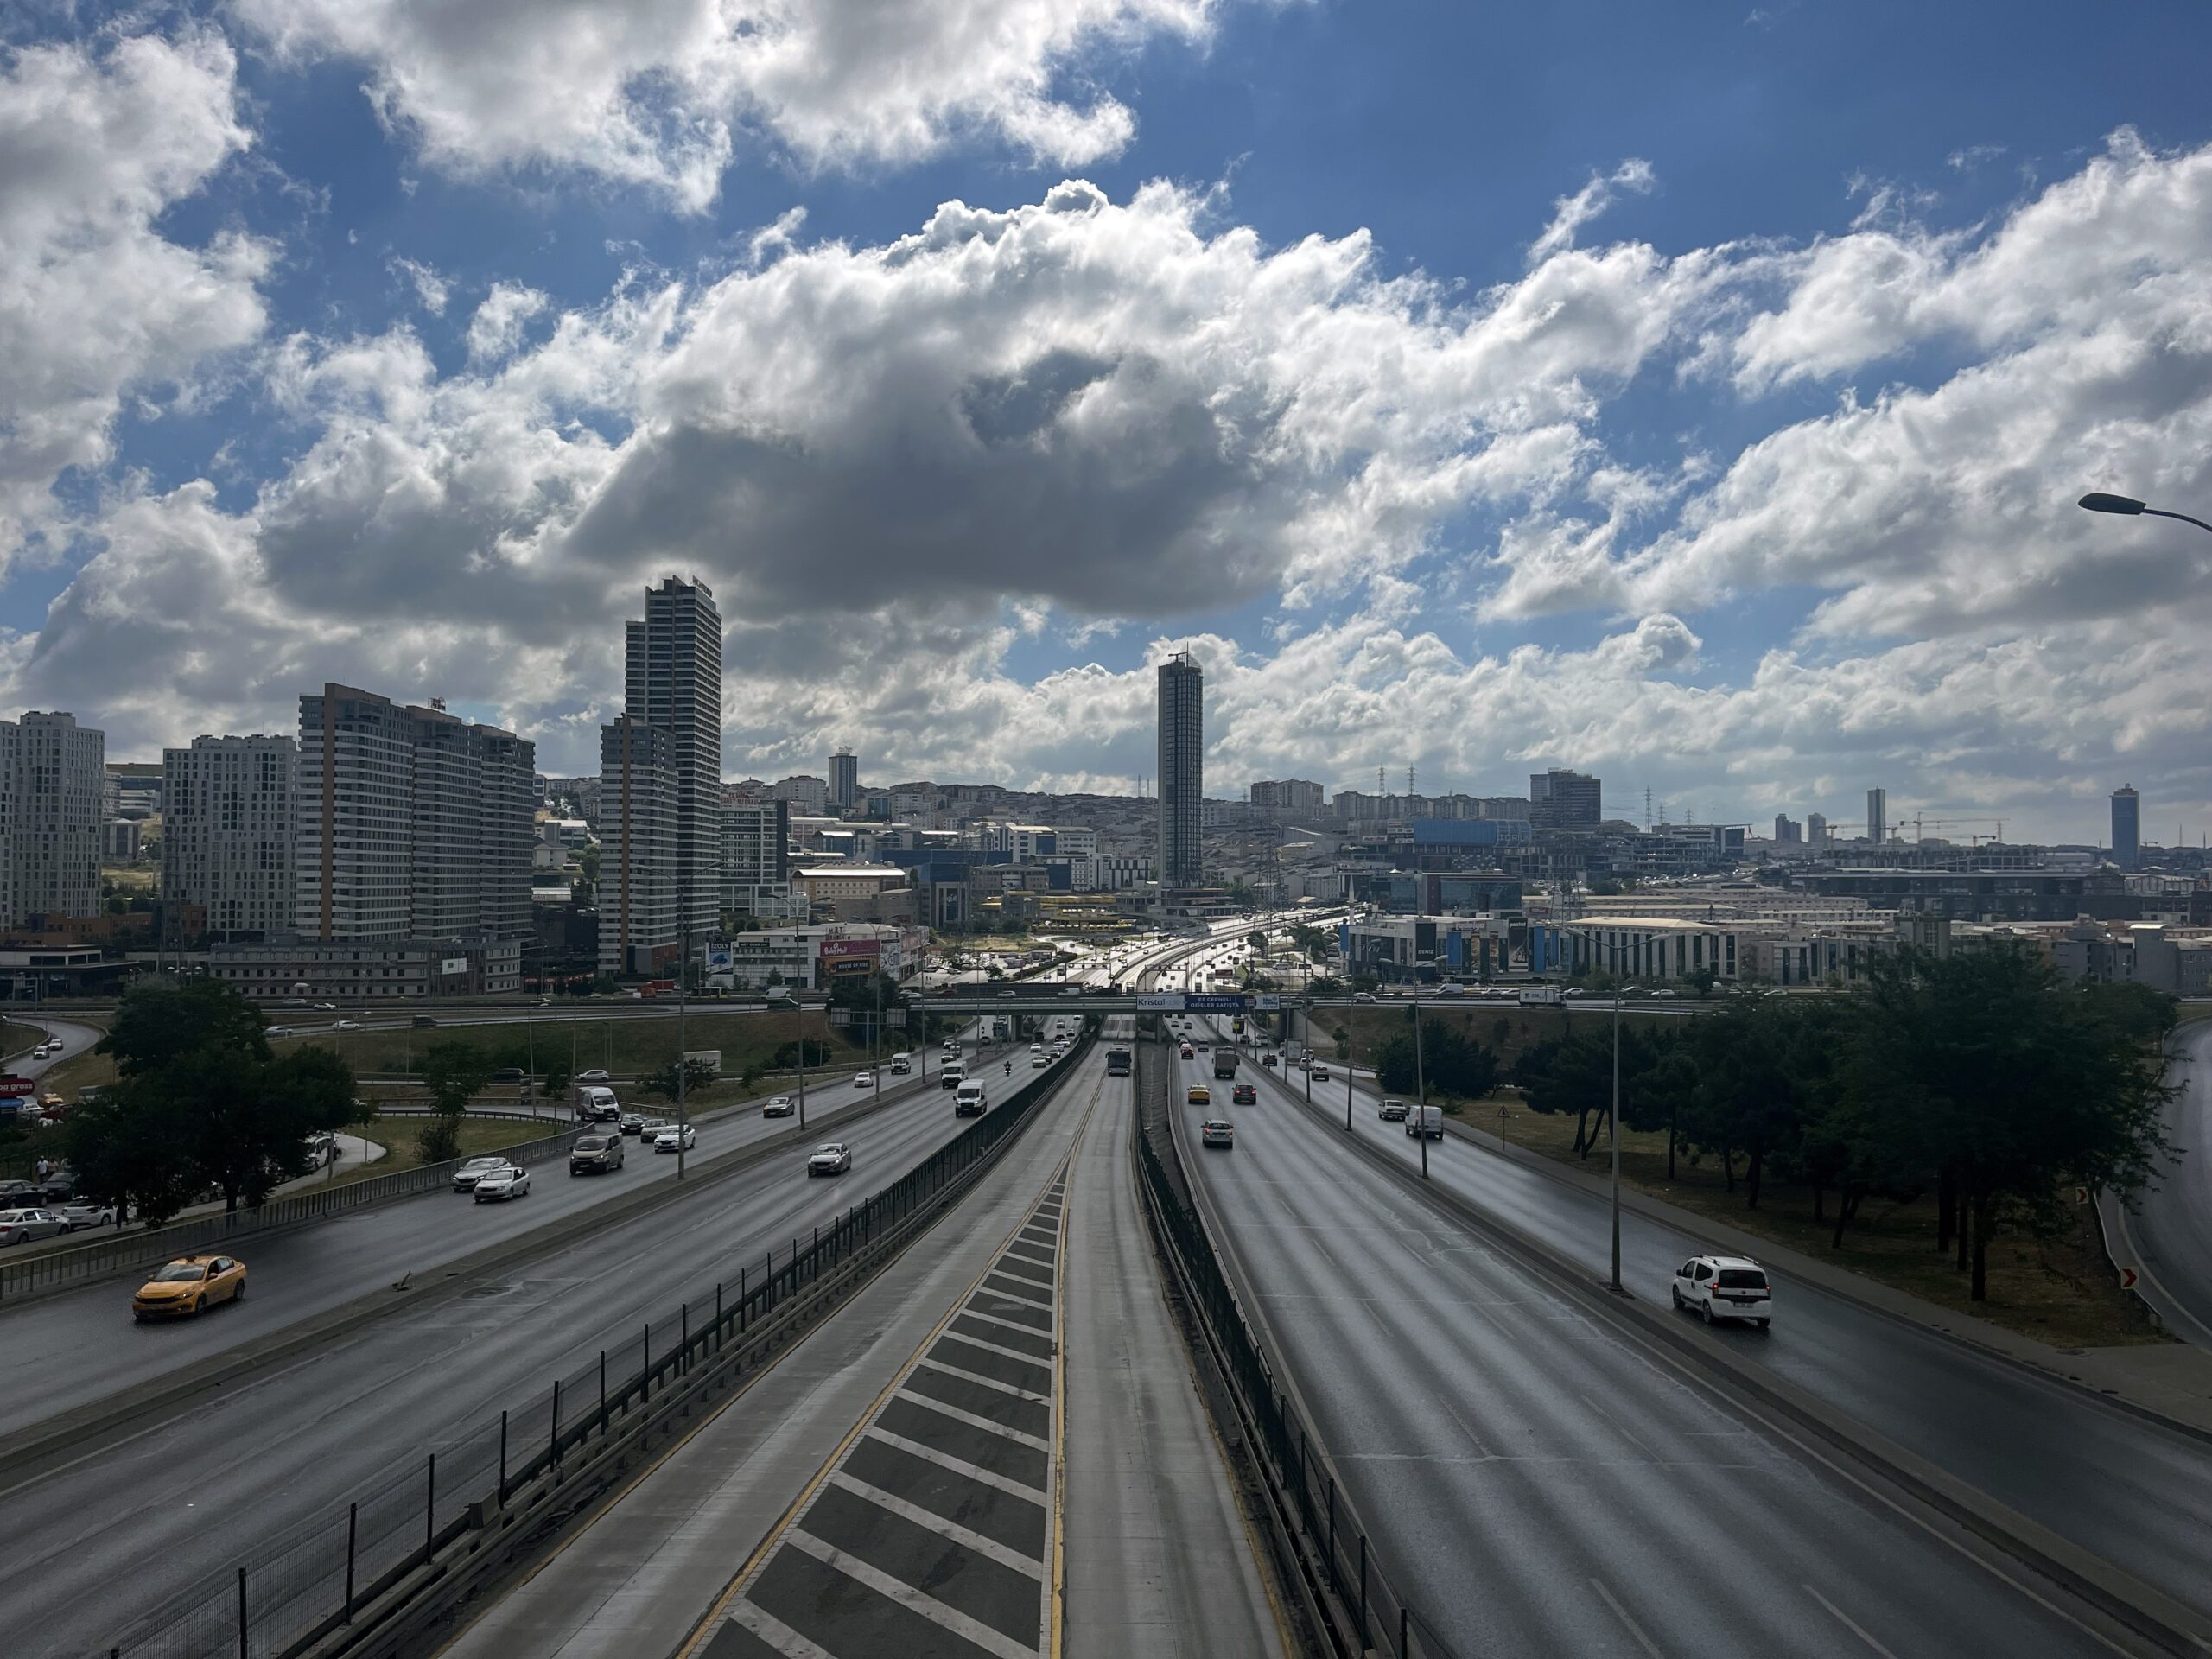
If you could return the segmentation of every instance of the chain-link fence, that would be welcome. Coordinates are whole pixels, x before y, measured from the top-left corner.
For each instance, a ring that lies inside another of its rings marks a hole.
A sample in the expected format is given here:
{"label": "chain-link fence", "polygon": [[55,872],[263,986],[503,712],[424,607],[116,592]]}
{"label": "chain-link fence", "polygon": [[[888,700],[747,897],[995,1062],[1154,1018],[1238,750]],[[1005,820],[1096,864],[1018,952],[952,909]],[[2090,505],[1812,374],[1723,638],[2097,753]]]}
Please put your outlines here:
{"label": "chain-link fence", "polygon": [[525,1402],[456,1439],[425,1446],[312,1524],[293,1529],[245,1555],[221,1584],[194,1583],[131,1624],[109,1649],[128,1659],[219,1655],[296,1656],[352,1625],[362,1630],[393,1612],[393,1594],[505,1516],[511,1505],[588,1503],[592,1492],[569,1493],[563,1480],[592,1473],[610,1445],[649,1436],[693,1404],[687,1384],[704,1369],[745,1370],[762,1344],[786,1339],[785,1325],[826,1312],[817,1290],[833,1279],[840,1298],[870,1269],[976,1178],[1072,1067],[1073,1057],[1037,1077],[910,1172],[826,1226],[752,1262],[734,1262],[708,1302],[682,1304]]}
{"label": "chain-link fence", "polygon": [[1453,1659],[1454,1649],[1414,1611],[1376,1558],[1365,1532],[1328,1469],[1320,1444],[1290,1400],[1249,1321],[1195,1206],[1167,1122],[1167,1066],[1154,1044],[1140,1046],[1141,1131],[1136,1138],[1138,1164],[1148,1208],[1221,1373],[1225,1378],[1274,1505],[1307,1573],[1308,1585],[1338,1652],[1386,1655],[1392,1659]]}

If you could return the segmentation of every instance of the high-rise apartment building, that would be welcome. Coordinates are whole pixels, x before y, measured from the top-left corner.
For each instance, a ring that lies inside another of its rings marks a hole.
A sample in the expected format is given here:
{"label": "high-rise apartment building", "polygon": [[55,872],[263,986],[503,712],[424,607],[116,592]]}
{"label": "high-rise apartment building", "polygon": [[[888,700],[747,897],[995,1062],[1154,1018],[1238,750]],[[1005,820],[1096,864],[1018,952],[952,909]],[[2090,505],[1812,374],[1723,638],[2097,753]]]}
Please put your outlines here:
{"label": "high-rise apartment building", "polygon": [[1203,671],[1194,657],[1186,651],[1171,656],[1158,670],[1158,742],[1160,880],[1164,889],[1187,888],[1198,887],[1202,878],[1203,714]]}
{"label": "high-rise apartment building", "polygon": [[1870,788],[1866,794],[1866,836],[1878,845],[1887,841],[1889,823],[1886,804],[1886,791],[1883,788]]}
{"label": "high-rise apartment building", "polygon": [[1803,826],[1786,816],[1778,814],[1774,821],[1773,839],[1777,845],[1789,844],[1802,844],[1803,838]]}
{"label": "high-rise apartment building", "polygon": [[647,590],[645,616],[626,624],[626,708],[621,718],[602,728],[601,794],[600,962],[605,972],[657,974],[673,967],[687,934],[701,945],[718,931],[721,907],[723,848],[721,761],[721,618],[707,585],[671,576]]}
{"label": "high-rise apartment building", "polygon": [[1253,806],[1292,817],[1319,816],[1324,805],[1324,786],[1319,783],[1299,779],[1255,782],[1250,785],[1249,804]]}
{"label": "high-rise apartment building", "polygon": [[828,803],[832,810],[849,816],[860,797],[856,757],[849,749],[841,748],[830,759]]}
{"label": "high-rise apartment building", "polygon": [[162,895],[169,934],[178,938],[175,917],[187,907],[203,913],[205,935],[213,943],[267,941],[291,931],[296,899],[295,844],[297,834],[297,745],[294,737],[258,735],[200,736],[188,747],[164,749],[160,796],[163,804]]}
{"label": "high-rise apartment building", "polygon": [[377,694],[334,683],[300,699],[293,931],[323,943],[417,940],[475,941],[520,938],[530,928],[531,849],[535,801],[534,744],[503,730],[464,721],[440,707],[400,706]]}
{"label": "high-rise apartment building", "polygon": [[2111,841],[2114,863],[2121,871],[2134,871],[2140,865],[2140,804],[2139,792],[2131,785],[2123,785],[2111,796]]}
{"label": "high-rise apartment building", "polygon": [[1808,844],[1815,846],[1826,846],[1830,839],[1829,823],[1822,813],[1808,813],[1806,821],[1806,835]]}
{"label": "high-rise apartment building", "polygon": [[677,840],[679,790],[671,740],[664,730],[627,713],[601,728],[601,849],[599,891],[599,966],[604,973],[653,975],[675,963],[681,947]]}
{"label": "high-rise apartment building", "polygon": [[1557,768],[1529,775],[1530,821],[1537,827],[1558,829],[1595,829],[1602,820],[1601,780],[1597,777]]}
{"label": "high-rise apartment building", "polygon": [[79,727],[68,713],[30,711],[15,722],[0,721],[0,925],[21,927],[37,917],[51,928],[70,919],[96,917],[100,910],[99,865],[103,794],[105,784],[104,732]]}
{"label": "high-rise apartment building", "polygon": [[645,617],[626,625],[626,715],[666,732],[676,786],[675,875],[678,921],[703,940],[714,931],[720,917],[722,621],[708,586],[670,576],[647,591]]}

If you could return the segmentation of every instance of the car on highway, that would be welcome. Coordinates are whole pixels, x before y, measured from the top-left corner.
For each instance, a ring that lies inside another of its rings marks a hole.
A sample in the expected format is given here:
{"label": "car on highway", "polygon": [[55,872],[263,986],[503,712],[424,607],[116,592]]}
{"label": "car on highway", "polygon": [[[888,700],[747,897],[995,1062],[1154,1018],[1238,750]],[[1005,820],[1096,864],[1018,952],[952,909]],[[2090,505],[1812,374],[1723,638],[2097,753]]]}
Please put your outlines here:
{"label": "car on highway", "polygon": [[906,1052],[893,1053],[890,1064],[890,1071],[893,1075],[909,1075],[912,1071],[912,1055]]}
{"label": "car on highway", "polygon": [[290,1027],[282,1025],[270,1025],[264,1029],[264,1037],[280,1037],[291,1035]]}
{"label": "car on highway", "polygon": [[1033,1069],[1041,1069],[1049,1065],[1052,1058],[1041,1051],[1032,1053],[1031,1063]]}
{"label": "car on highway", "polygon": [[1382,1101],[1378,1109],[1378,1117],[1381,1121],[1402,1122],[1407,1120],[1408,1114],[1408,1103],[1403,1100],[1393,1097],[1386,1097]]}
{"label": "car on highway", "polygon": [[1233,1124],[1228,1120],[1216,1118],[1206,1120],[1201,1126],[1202,1146],[1205,1147],[1233,1148]]}
{"label": "car on highway", "polygon": [[61,1234],[69,1230],[67,1224],[57,1213],[42,1207],[28,1207],[0,1211],[0,1246],[16,1245]]}
{"label": "car on highway", "polygon": [[569,1167],[572,1176],[610,1173],[623,1166],[626,1154],[626,1141],[620,1134],[594,1133],[580,1136],[571,1146]]}
{"label": "car on highway", "polygon": [[1331,1075],[1326,1065],[1317,1062],[1311,1064],[1308,1069],[1311,1079],[1315,1082],[1327,1082]]}
{"label": "car on highway", "polygon": [[1001,999],[1013,1000],[1017,997],[1017,994],[1014,989],[1001,990],[998,995]]}
{"label": "car on highway", "polygon": [[872,1072],[866,1071],[855,1073],[854,1086],[856,1090],[873,1089],[874,1081]]}
{"label": "car on highway", "polygon": [[497,1170],[487,1173],[478,1180],[474,1190],[474,1201],[478,1203],[508,1200],[527,1196],[531,1189],[531,1179],[528,1172],[518,1166],[508,1164]]}
{"label": "car on highway", "polygon": [[142,1322],[154,1318],[193,1317],[220,1303],[242,1300],[246,1288],[246,1269],[242,1261],[225,1255],[191,1255],[175,1260],[155,1271],[133,1295],[131,1305],[134,1319]]}
{"label": "car on highway", "polygon": [[1696,1255],[1676,1268],[1669,1293],[1675,1309],[1697,1312],[1708,1325],[1721,1319],[1745,1319],[1761,1330],[1768,1328],[1771,1319],[1771,1287],[1764,1268],[1751,1258],[1725,1255]]}
{"label": "car on highway", "polygon": [[795,1097],[786,1095],[779,1095],[770,1099],[763,1105],[762,1113],[763,1117],[782,1117],[794,1116],[796,1109]]}
{"label": "car on highway", "polygon": [[807,1161],[807,1173],[810,1178],[821,1175],[841,1174],[850,1171],[853,1161],[852,1154],[849,1145],[841,1141],[820,1144]]}
{"label": "car on highway", "polygon": [[472,1192],[481,1179],[495,1171],[507,1167],[507,1160],[501,1155],[493,1154],[471,1157],[457,1169],[453,1179],[453,1190],[458,1192]]}
{"label": "car on highway", "polygon": [[594,1083],[605,1084],[611,1080],[607,1071],[603,1068],[591,1068],[576,1074],[575,1081],[579,1083]]}
{"label": "car on highway", "polygon": [[1273,1069],[1278,1066],[1279,1062],[1277,1054],[1273,1051],[1268,1051],[1261,1055],[1261,1063],[1263,1067]]}
{"label": "car on highway", "polygon": [[53,1211],[65,1223],[64,1230],[67,1232],[114,1224],[117,1212],[114,1205],[88,1201],[71,1201],[53,1206]]}
{"label": "car on highway", "polygon": [[1464,988],[1456,982],[1447,982],[1438,986],[1435,995],[1440,997],[1459,997],[1465,995]]}
{"label": "car on highway", "polygon": [[688,1124],[663,1128],[654,1137],[653,1148],[656,1154],[692,1150],[696,1145],[696,1127]]}
{"label": "car on highway", "polygon": [[640,1112],[624,1112],[619,1120],[619,1128],[623,1135],[636,1135],[643,1133],[647,1121]]}
{"label": "car on highway", "polygon": [[1355,1004],[1374,1004],[1378,1000],[1374,994],[1363,991],[1354,994],[1352,1000]]}
{"label": "car on highway", "polygon": [[1203,1105],[1211,1103],[1210,1089],[1204,1084],[1192,1084],[1186,1091],[1186,1103],[1193,1105]]}
{"label": "car on highway", "polygon": [[1194,1058],[1194,1051],[1191,1044],[1186,1041],[1179,1046],[1179,1057],[1183,1059],[1190,1059]]}
{"label": "car on highway", "polygon": [[1231,1100],[1233,1104],[1256,1104],[1256,1087],[1251,1083],[1239,1083],[1232,1086]]}
{"label": "car on highway", "polygon": [[332,1022],[330,1029],[334,1031],[357,1031],[361,1028],[359,1022],[348,1020],[341,1019]]}
{"label": "car on highway", "polygon": [[1563,994],[1566,998],[1581,998],[1586,994],[1583,988],[1579,987],[1572,987],[1566,989]]}

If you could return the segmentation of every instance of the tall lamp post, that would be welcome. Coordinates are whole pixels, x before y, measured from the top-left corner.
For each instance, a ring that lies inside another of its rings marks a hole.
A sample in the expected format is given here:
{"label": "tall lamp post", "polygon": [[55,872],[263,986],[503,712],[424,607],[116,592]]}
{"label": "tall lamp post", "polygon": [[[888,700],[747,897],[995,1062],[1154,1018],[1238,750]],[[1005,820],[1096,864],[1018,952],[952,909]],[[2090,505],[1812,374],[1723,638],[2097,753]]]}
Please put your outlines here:
{"label": "tall lamp post", "polygon": [[2141,500],[2107,493],[2094,492],[2081,497],[2077,505],[2086,510],[2103,513],[2126,516],[2152,516],[2177,519],[2212,533],[2212,524],[2185,514],[2149,507]]}
{"label": "tall lamp post", "polygon": [[685,1142],[688,1136],[688,1116],[686,1100],[686,1085],[688,1071],[686,1020],[689,965],[689,922],[681,928],[677,994],[677,1045],[676,1104],[678,1116],[677,1179],[681,1181],[686,1178],[686,1159]]}
{"label": "tall lamp post", "polygon": [[1611,1065],[1611,1103],[1609,1120],[1611,1147],[1611,1289],[1617,1294],[1625,1294],[1621,1275],[1620,1161],[1621,1141],[1619,1062],[1622,1001],[1624,991],[1633,989],[1615,978]]}
{"label": "tall lamp post", "polygon": [[1413,964],[1413,1007],[1416,1055],[1417,1090],[1419,1099],[1418,1134],[1415,1137],[1419,1144],[1422,1179],[1428,1179],[1427,1135],[1425,1114],[1427,1103],[1418,966],[1417,957]]}

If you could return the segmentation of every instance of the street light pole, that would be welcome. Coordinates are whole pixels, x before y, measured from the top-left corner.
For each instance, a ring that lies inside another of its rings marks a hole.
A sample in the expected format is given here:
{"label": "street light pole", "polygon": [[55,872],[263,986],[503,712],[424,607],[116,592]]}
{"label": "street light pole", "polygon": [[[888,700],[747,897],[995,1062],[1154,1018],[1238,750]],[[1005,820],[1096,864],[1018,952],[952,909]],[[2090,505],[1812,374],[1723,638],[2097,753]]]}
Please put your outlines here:
{"label": "street light pole", "polygon": [[1427,1141],[1425,1112],[1427,1104],[1425,1075],[1419,989],[1418,961],[1416,957],[1413,963],[1413,1009],[1416,1050],[1417,1090],[1420,1103],[1417,1116],[1417,1124],[1422,1179],[1428,1179]]}
{"label": "street light pole", "polygon": [[2212,524],[2185,514],[2149,507],[2143,502],[2134,499],[2101,492],[2093,492],[2080,498],[2077,505],[2086,510],[2104,513],[2127,516],[2151,516],[2177,519],[2212,533]]}
{"label": "street light pole", "polygon": [[680,929],[677,1015],[678,1054],[677,1058],[676,1103],[678,1117],[677,1178],[680,1182],[686,1178],[685,1141],[688,1137],[688,1120],[686,1090],[688,1068],[686,1022],[689,961],[689,921]]}
{"label": "street light pole", "polygon": [[1620,1236],[1620,1155],[1621,1140],[1619,1072],[1620,1021],[1623,988],[1618,978],[1615,978],[1611,1066],[1611,1104],[1609,1124],[1611,1149],[1611,1289],[1617,1294],[1623,1294]]}

